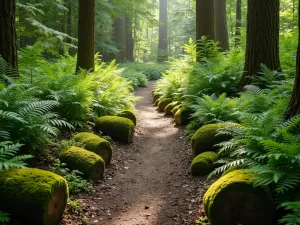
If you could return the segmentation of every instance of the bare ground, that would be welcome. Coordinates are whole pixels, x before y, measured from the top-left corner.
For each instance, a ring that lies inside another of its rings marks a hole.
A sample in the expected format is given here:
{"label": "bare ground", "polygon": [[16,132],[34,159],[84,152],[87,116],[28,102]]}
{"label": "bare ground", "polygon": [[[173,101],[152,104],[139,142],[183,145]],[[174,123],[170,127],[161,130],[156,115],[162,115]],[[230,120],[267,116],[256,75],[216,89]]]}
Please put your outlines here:
{"label": "bare ground", "polygon": [[84,206],[84,212],[82,216],[86,216],[86,223],[78,222],[75,223],[74,217],[65,216],[62,224],[87,224],[110,225],[188,225],[195,224],[195,220],[203,215],[200,209],[202,201],[203,194],[207,186],[207,181],[203,178],[196,178],[191,176],[189,172],[189,167],[192,157],[189,145],[184,136],[184,127],[176,127],[172,118],[168,118],[157,112],[153,106],[152,97],[153,82],[150,82],[147,88],[141,88],[136,91],[136,95],[144,98],[137,103],[136,109],[138,120],[134,142],[129,145],[114,144],[114,155],[112,163],[107,169],[105,179],[95,184],[95,193],[91,196],[79,196]]}

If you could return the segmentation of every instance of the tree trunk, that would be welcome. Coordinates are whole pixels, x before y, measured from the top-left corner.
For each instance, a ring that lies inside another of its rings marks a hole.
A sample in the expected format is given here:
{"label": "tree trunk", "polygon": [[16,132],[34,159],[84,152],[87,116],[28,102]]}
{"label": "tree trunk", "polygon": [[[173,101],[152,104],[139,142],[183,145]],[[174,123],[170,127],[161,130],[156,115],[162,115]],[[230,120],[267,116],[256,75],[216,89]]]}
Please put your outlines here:
{"label": "tree trunk", "polygon": [[77,72],[80,68],[93,71],[94,69],[95,39],[95,0],[79,0],[79,8],[78,31],[78,45],[77,68]]}
{"label": "tree trunk", "polygon": [[131,16],[127,15],[126,15],[125,19],[126,25],[126,59],[129,61],[133,62],[134,60],[134,52],[133,54],[134,46],[133,38],[132,25],[132,20]]}
{"label": "tree trunk", "polygon": [[241,27],[242,13],[242,9],[241,0],[237,0],[236,3],[236,23],[235,40],[235,45],[236,47],[240,45],[241,35]]}
{"label": "tree trunk", "polygon": [[299,28],[300,22],[300,2],[299,0],[298,17],[298,46],[297,50],[296,69],[296,74],[294,86],[292,96],[289,103],[288,107],[285,113],[286,120],[294,116],[295,115],[300,113],[300,26]]}
{"label": "tree trunk", "polygon": [[17,39],[15,23],[16,4],[16,0],[0,0],[0,31],[1,29],[0,36],[0,54],[10,65],[10,66],[16,70],[18,70],[17,46]]}
{"label": "tree trunk", "polygon": [[159,62],[163,62],[168,60],[168,14],[168,8],[167,6],[168,0],[160,0],[159,13],[159,23],[160,21],[159,30],[159,41],[158,48],[157,61]]}
{"label": "tree trunk", "polygon": [[[215,30],[214,23],[215,25],[214,5],[214,1],[212,0],[196,0],[196,39],[199,40],[204,36],[211,40],[215,40]],[[198,54],[197,61],[200,61],[200,57]]]}
{"label": "tree trunk", "polygon": [[266,1],[256,0],[252,0],[248,1],[247,30],[247,34],[246,55],[244,71],[242,78],[237,87],[239,91],[246,85],[251,84],[251,76],[257,76],[261,69],[261,64],[266,65],[269,69],[274,70],[280,70],[279,49],[279,0],[270,0]]}
{"label": "tree trunk", "polygon": [[226,0],[215,0],[215,40],[219,42],[219,46],[221,49],[221,51],[225,51],[229,50],[228,30],[227,27],[226,7]]}
{"label": "tree trunk", "polygon": [[121,17],[117,19],[114,24],[115,32],[115,40],[119,50],[119,54],[116,56],[116,60],[119,62],[127,60],[126,59],[126,47],[127,43],[126,36],[126,27],[125,18],[123,17]]}

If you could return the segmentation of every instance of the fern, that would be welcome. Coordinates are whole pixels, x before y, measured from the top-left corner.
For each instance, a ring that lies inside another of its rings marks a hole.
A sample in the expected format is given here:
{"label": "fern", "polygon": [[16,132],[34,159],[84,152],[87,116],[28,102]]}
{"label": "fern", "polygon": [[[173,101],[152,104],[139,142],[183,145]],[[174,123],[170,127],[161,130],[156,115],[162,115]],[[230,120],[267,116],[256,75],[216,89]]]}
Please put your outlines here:
{"label": "fern", "polygon": [[281,208],[282,206],[285,210],[290,212],[281,219],[279,221],[280,224],[293,225],[299,225],[300,223],[300,202],[298,201],[294,202],[286,202],[281,204]]}
{"label": "fern", "polygon": [[0,212],[0,222],[7,222],[8,223],[10,221],[9,216],[9,214],[5,212],[1,211]]}

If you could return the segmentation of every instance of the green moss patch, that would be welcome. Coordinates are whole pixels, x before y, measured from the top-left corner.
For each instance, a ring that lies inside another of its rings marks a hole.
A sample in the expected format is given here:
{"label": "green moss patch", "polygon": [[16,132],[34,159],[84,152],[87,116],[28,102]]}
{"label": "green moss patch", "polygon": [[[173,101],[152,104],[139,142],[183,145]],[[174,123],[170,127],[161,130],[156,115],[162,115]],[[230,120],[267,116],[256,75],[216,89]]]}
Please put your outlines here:
{"label": "green moss patch", "polygon": [[72,170],[77,170],[83,173],[83,176],[90,179],[95,180],[97,180],[103,178],[103,176],[105,168],[105,163],[103,159],[98,155],[97,154],[87,150],[73,146],[67,149],[61,153],[60,158],[61,162],[66,163],[68,168]]}
{"label": "green moss patch", "polygon": [[173,102],[169,104],[165,107],[164,111],[166,115],[172,115],[172,111],[174,107],[180,104],[180,102],[178,101],[174,101],[176,102]]}
{"label": "green moss patch", "polygon": [[102,157],[103,160],[105,161],[106,165],[109,164],[112,158],[112,154],[113,150],[111,144],[106,140],[92,133],[86,132],[83,132],[79,133],[74,136],[74,141],[82,143],[85,147],[85,149],[95,153]]}
{"label": "green moss patch", "polygon": [[135,114],[133,112],[126,110],[123,111],[117,115],[117,116],[126,118],[131,120],[134,124],[136,127],[137,120]]}
{"label": "green moss patch", "polygon": [[212,225],[235,225],[239,224],[248,225],[274,225],[275,207],[268,187],[263,186],[254,188],[253,183],[253,174],[245,173],[241,170],[236,170],[222,177],[211,186],[204,195],[204,206],[206,214]]}
{"label": "green moss patch", "polygon": [[178,125],[186,125],[190,122],[190,118],[192,111],[191,113],[191,109],[188,109],[190,108],[183,106],[185,107],[182,107],[176,111],[174,118],[175,119],[175,123]]}
{"label": "green moss patch", "polygon": [[164,112],[165,109],[168,104],[172,103],[172,99],[170,98],[166,98],[162,99],[160,102],[159,100],[158,107],[158,111],[160,112]]}
{"label": "green moss patch", "polygon": [[191,142],[194,155],[195,156],[203,152],[210,151],[217,151],[219,147],[215,146],[215,145],[220,143],[226,141],[230,140],[231,137],[228,135],[217,135],[218,131],[218,129],[228,126],[228,124],[222,123],[224,124],[221,123],[217,124],[211,124],[205,125],[198,129],[194,135],[193,136]]}
{"label": "green moss patch", "polygon": [[105,116],[98,118],[96,122],[96,128],[106,134],[110,136],[115,140],[117,140],[126,143],[131,143],[133,139],[134,133],[134,127],[135,129],[134,123],[130,120],[126,118],[114,116]]}
{"label": "green moss patch", "polygon": [[159,93],[153,93],[153,100],[154,102],[160,98],[161,96],[161,94]]}
{"label": "green moss patch", "polygon": [[218,154],[217,154],[214,152],[205,152],[198,155],[198,156],[194,158],[191,164],[191,171],[193,175],[198,176],[203,176],[209,174],[214,168],[214,164],[218,159]]}
{"label": "green moss patch", "polygon": [[158,106],[159,102],[160,102],[159,99],[157,99],[154,104],[154,106]]}
{"label": "green moss patch", "polygon": [[67,182],[62,177],[51,172],[38,169],[26,168],[28,169],[11,169],[7,171],[0,171],[0,209],[5,211],[11,214],[11,216],[21,218],[34,224],[43,225],[53,225],[58,223],[62,217],[67,204],[68,194],[68,189]]}
{"label": "green moss patch", "polygon": [[180,104],[176,106],[172,109],[172,114],[174,118],[176,113],[182,106],[181,104]]}

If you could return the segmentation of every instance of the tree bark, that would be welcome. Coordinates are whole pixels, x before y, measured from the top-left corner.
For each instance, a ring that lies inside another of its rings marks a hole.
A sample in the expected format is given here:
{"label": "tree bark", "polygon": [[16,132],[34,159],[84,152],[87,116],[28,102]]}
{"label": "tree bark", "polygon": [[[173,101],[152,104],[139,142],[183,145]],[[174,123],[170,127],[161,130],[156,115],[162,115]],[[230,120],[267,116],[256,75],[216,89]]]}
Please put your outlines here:
{"label": "tree bark", "polygon": [[[292,96],[289,103],[288,107],[285,113],[285,118],[288,119],[294,116],[295,115],[300,113],[300,26],[299,28],[300,22],[300,10],[298,10],[298,46],[297,50],[296,67],[296,74],[294,86]],[[300,9],[300,0],[299,3],[298,9]]]}
{"label": "tree bark", "polygon": [[[196,38],[197,40],[201,40],[202,36],[204,36],[211,40],[215,40],[215,28],[214,23],[215,25],[214,1],[212,0],[196,0]],[[198,54],[197,61],[201,60],[199,55]]]}
{"label": "tree bark", "polygon": [[221,51],[225,51],[229,50],[229,46],[228,33],[227,25],[226,6],[226,0],[215,0],[215,40],[219,42],[219,46],[221,49]]}
{"label": "tree bark", "polygon": [[163,62],[168,60],[168,14],[168,9],[167,4],[168,6],[168,0],[160,0],[159,13],[159,23],[160,21],[159,30],[159,41],[158,48],[157,61],[159,62]]}
{"label": "tree bark", "polygon": [[8,62],[13,69],[18,70],[17,44],[16,25],[15,27],[16,0],[0,0],[0,31],[1,29],[0,36],[0,54],[6,62]]}
{"label": "tree bark", "polygon": [[77,72],[80,68],[93,71],[94,69],[95,39],[95,0],[79,0],[79,8],[78,31],[78,45],[77,68]]}
{"label": "tree bark", "polygon": [[256,0],[248,1],[247,30],[246,56],[245,63],[244,72],[241,80],[237,86],[238,90],[242,90],[243,87],[251,83],[251,76],[257,76],[261,69],[261,64],[266,65],[269,69],[274,70],[280,70],[279,49],[279,0],[270,0],[266,1]]}
{"label": "tree bark", "polygon": [[126,47],[127,43],[126,36],[126,28],[125,17],[120,17],[118,18],[117,18],[114,24],[115,32],[115,40],[119,50],[119,54],[116,56],[116,60],[119,62],[125,61],[126,59]]}
{"label": "tree bark", "polygon": [[241,35],[241,27],[242,13],[242,9],[241,0],[237,0],[236,3],[236,23],[235,40],[235,45],[236,47],[240,45]]}
{"label": "tree bark", "polygon": [[132,28],[132,20],[131,16],[127,15],[126,15],[125,19],[126,27],[126,59],[129,61],[133,62],[134,60],[134,51],[133,53],[134,47],[133,35]]}

